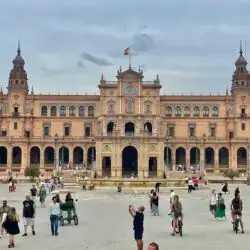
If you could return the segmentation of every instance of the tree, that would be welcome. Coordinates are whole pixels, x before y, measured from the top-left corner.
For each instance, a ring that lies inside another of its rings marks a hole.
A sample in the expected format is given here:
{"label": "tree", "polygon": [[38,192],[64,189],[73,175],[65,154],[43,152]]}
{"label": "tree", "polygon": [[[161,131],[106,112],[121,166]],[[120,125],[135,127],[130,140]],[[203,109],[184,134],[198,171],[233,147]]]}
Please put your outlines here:
{"label": "tree", "polygon": [[39,177],[40,173],[40,171],[39,167],[33,166],[31,167],[27,167],[26,166],[25,171],[24,173],[25,177],[29,177],[32,181],[33,180],[38,177]]}
{"label": "tree", "polygon": [[234,178],[236,178],[240,176],[240,172],[236,170],[228,169],[230,170],[227,170],[224,174],[224,176],[230,178],[232,181],[233,183]]}

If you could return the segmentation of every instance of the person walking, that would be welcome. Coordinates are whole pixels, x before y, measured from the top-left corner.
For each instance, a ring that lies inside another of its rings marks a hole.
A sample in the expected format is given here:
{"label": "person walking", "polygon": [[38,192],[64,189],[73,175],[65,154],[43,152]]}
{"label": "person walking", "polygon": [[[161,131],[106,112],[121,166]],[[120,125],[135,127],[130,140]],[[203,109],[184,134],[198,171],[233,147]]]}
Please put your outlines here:
{"label": "person walking", "polygon": [[222,193],[218,193],[217,207],[215,213],[215,218],[222,218],[226,219],[225,206],[224,197],[223,199]]}
{"label": "person walking", "polygon": [[144,226],[143,227],[144,221],[144,215],[143,213],[145,209],[144,206],[140,206],[137,210],[131,205],[129,205],[129,212],[131,216],[132,216],[134,220],[133,221],[134,237],[137,244],[137,250],[143,250],[143,239],[142,241],[143,236]]}
{"label": "person walking", "polygon": [[34,234],[35,236],[35,229],[34,231],[35,222],[35,218],[36,212],[35,203],[31,200],[29,195],[27,195],[26,194],[25,199],[23,202],[23,214],[24,230],[24,234],[21,236],[27,236],[27,227],[30,226],[31,226],[33,236]]}
{"label": "person walking", "polygon": [[46,190],[44,184],[42,184],[39,192],[39,198],[41,205],[41,207],[45,207],[46,192]]}
{"label": "person walking", "polygon": [[160,187],[161,183],[157,182],[155,185],[155,192],[158,193],[160,192]]}
{"label": "person walking", "polygon": [[188,193],[191,193],[194,188],[194,184],[192,179],[190,178],[188,178]]}
{"label": "person walking", "polygon": [[52,203],[49,208],[50,215],[50,219],[51,229],[52,236],[58,236],[58,224],[60,212],[60,205],[57,201],[57,197],[53,197],[52,199]]}
{"label": "person walking", "polygon": [[30,189],[31,197],[31,201],[32,199],[35,204],[36,202],[37,190],[34,184],[33,183],[31,190]]}
{"label": "person walking", "polygon": [[13,206],[10,211],[6,217],[5,221],[3,222],[3,226],[5,230],[6,230],[9,235],[9,243],[8,248],[14,248],[15,246],[14,239],[14,235],[16,235],[20,233],[19,224],[18,226],[19,221],[19,217],[17,213],[15,208]]}
{"label": "person walking", "polygon": [[153,242],[151,242],[148,246],[148,250],[159,250],[159,245],[157,243]]}
{"label": "person walking", "polygon": [[156,192],[153,192],[153,194],[151,198],[152,210],[152,214],[155,216],[159,216],[159,197]]}
{"label": "person walking", "polygon": [[7,204],[7,200],[3,200],[3,204],[0,208],[0,219],[1,225],[0,234],[0,238],[4,237],[3,236],[4,229],[2,225],[3,223],[4,220],[5,222],[6,217],[9,213],[11,211],[11,207]]}
{"label": "person walking", "polygon": [[217,207],[217,195],[215,190],[213,187],[211,196],[210,198],[209,209],[211,213],[215,216],[215,212]]}
{"label": "person walking", "polygon": [[172,211],[172,206],[174,198],[175,194],[176,195],[173,189],[171,189],[170,192],[170,206],[168,215],[171,215]]}

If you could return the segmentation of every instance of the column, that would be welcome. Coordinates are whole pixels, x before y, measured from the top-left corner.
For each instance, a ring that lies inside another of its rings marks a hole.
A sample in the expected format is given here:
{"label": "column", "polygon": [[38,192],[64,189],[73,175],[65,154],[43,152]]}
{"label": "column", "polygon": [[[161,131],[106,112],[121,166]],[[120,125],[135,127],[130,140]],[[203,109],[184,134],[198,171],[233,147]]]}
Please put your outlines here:
{"label": "column", "polygon": [[217,174],[220,172],[219,163],[219,154],[218,147],[216,144],[215,150],[214,154],[215,152],[215,160],[214,173]]}
{"label": "column", "polygon": [[205,152],[205,147],[203,146],[200,150],[200,172],[203,173],[205,168],[204,166],[205,164],[205,154],[204,150]]}
{"label": "column", "polygon": [[44,147],[41,147],[40,150],[40,169],[44,169]]}
{"label": "column", "polygon": [[102,169],[102,156],[103,158],[102,151],[102,143],[98,141],[95,146],[96,146],[96,160],[95,164],[96,168],[95,167],[96,175],[97,177],[101,177],[103,176]]}
{"label": "column", "polygon": [[57,145],[55,148],[55,152],[54,153],[55,157],[55,161],[54,164],[57,169],[59,166],[60,159],[59,158],[59,148],[61,148]]}
{"label": "column", "polygon": [[21,148],[22,152],[21,163],[21,167],[20,172],[24,172],[24,170],[27,166],[27,162],[28,152],[26,144],[25,146],[22,146]]}
{"label": "column", "polygon": [[[235,145],[232,145],[231,149],[232,153],[231,151],[232,157],[232,164],[231,168],[235,170],[237,169],[237,151]],[[229,150],[229,154],[230,156],[230,152]]]}
{"label": "column", "polygon": [[12,146],[8,146],[7,151],[7,167],[6,171],[9,172],[11,171],[12,159]]}
{"label": "column", "polygon": [[70,146],[69,149],[69,163],[70,167],[74,167],[73,156],[73,146]]}
{"label": "column", "polygon": [[189,171],[190,169],[190,150],[189,146],[186,150],[186,170]]}
{"label": "column", "polygon": [[165,171],[166,167],[165,169],[164,154],[164,141],[163,144],[162,142],[158,148],[157,166],[157,176],[160,176],[162,178],[164,175]]}
{"label": "column", "polygon": [[85,169],[87,167],[88,163],[87,159],[88,161],[88,148],[86,144],[84,147],[84,153],[83,162]]}
{"label": "column", "polygon": [[[171,148],[171,159],[172,171],[175,171],[176,169],[176,151],[174,147],[170,147],[169,145],[169,148]],[[170,161],[170,157],[169,155],[169,159]]]}

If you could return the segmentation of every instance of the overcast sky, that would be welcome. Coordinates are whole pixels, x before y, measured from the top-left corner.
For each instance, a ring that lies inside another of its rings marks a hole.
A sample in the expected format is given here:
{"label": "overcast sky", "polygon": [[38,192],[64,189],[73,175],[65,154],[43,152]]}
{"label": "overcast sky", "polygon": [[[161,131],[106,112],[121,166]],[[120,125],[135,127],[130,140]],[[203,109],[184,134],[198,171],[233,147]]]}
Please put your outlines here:
{"label": "overcast sky", "polygon": [[231,79],[235,61],[238,56],[240,40],[246,40],[250,51],[250,0],[129,0],[125,1],[117,0],[0,0],[0,84],[6,86],[13,59],[16,53],[17,41],[21,40],[22,54],[25,60],[29,79],[29,87],[33,86],[36,93],[58,92],[63,93],[91,93],[96,92],[102,72],[107,80],[115,80],[116,73],[120,66],[125,69],[128,65],[128,57],[123,55],[123,51],[126,47],[131,46],[132,52],[132,66],[136,68],[140,66],[144,71],[145,80],[152,80],[158,73],[163,87],[162,93],[207,94],[211,93],[215,94],[219,93],[224,94],[227,86],[231,87]]}

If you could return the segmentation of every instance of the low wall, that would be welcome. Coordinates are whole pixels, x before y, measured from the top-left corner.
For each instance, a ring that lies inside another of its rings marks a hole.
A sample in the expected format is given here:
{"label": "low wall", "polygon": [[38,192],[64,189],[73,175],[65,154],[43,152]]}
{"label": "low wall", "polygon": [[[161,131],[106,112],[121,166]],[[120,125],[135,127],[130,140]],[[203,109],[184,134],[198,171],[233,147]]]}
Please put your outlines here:
{"label": "low wall", "polygon": [[155,180],[149,179],[148,180],[142,179],[132,179],[134,180],[128,179],[89,179],[87,180],[83,179],[79,179],[79,184],[91,185],[91,184],[102,187],[107,186],[112,186],[116,187],[119,185],[126,188],[127,187],[154,187],[157,182],[161,183],[161,187],[183,187],[186,185],[185,180],[181,179],[159,179]]}

